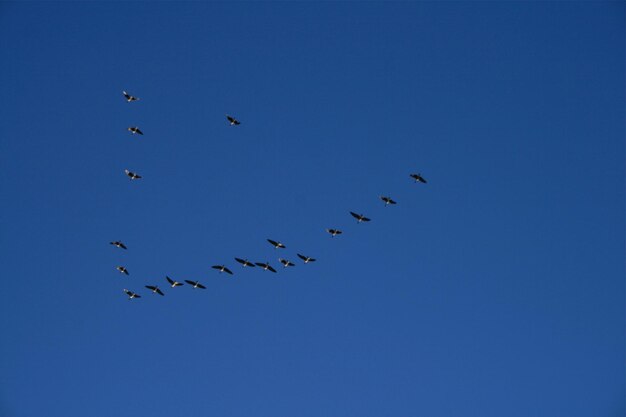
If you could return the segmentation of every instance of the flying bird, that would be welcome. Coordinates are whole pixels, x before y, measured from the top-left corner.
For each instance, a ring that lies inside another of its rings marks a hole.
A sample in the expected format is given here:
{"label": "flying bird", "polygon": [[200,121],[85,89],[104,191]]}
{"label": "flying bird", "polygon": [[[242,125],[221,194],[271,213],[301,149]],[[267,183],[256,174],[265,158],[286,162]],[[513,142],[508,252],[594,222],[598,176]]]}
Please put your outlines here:
{"label": "flying bird", "polygon": [[427,183],[427,181],[418,173],[414,173],[409,176],[415,180],[415,182]]}
{"label": "flying bird", "polygon": [[131,291],[127,289],[122,290],[128,295],[129,299],[137,298],[141,298],[142,297],[138,294]]}
{"label": "flying bird", "polygon": [[170,277],[166,276],[167,281],[168,281],[172,288],[177,287],[175,286],[180,286],[185,285],[181,282],[178,282],[174,280],[173,281]]}
{"label": "flying bird", "polygon": [[274,248],[285,248],[287,247],[283,244],[279,242],[269,239],[266,240],[270,243],[270,244],[274,246]]}
{"label": "flying bird", "polygon": [[343,234],[342,233],[342,231],[337,229],[326,229],[327,232],[333,237],[337,235]]}
{"label": "flying bird", "polygon": [[233,273],[233,272],[223,265],[215,265],[211,268],[219,270],[220,273],[225,272],[232,275]]}
{"label": "flying bird", "polygon": [[116,269],[121,273],[126,274],[124,275],[129,275],[129,273],[127,269],[123,266],[117,266]]}
{"label": "flying bird", "polygon": [[127,101],[128,102],[138,101],[139,99],[140,98],[131,95],[125,91],[123,91],[123,94]]}
{"label": "flying bird", "polygon": [[158,286],[154,286],[146,285],[145,287],[149,289],[154,293],[158,293],[159,295],[164,296],[164,293],[160,290]]}
{"label": "flying bird", "polygon": [[370,219],[361,214],[358,214],[354,212],[350,212],[351,215],[355,218],[356,218],[358,223],[363,222],[369,222],[370,220]]}
{"label": "flying bird", "polygon": [[286,268],[287,267],[295,266],[295,264],[285,259],[281,258],[279,258],[280,263]]}
{"label": "flying bird", "polygon": [[143,177],[141,176],[136,173],[132,172],[127,169],[125,169],[125,173],[131,180],[140,179]]}
{"label": "flying bird", "polygon": [[231,126],[234,125],[240,125],[240,121],[239,121],[233,117],[229,115],[226,115],[227,120],[229,121]]}
{"label": "flying bird", "polygon": [[394,200],[390,198],[385,196],[381,196],[380,199],[385,203],[385,207],[386,206],[390,204],[393,205],[398,204]]}
{"label": "flying bird", "polygon": [[298,257],[303,260],[305,264],[307,263],[316,261],[316,259],[306,256],[299,254],[297,254]]}
{"label": "flying bird", "polygon": [[116,246],[118,248],[127,249],[127,247],[120,241],[112,241],[114,242],[110,242],[110,244]]}
{"label": "flying bird", "polygon": [[239,258],[235,258],[236,261],[243,265],[243,267],[254,267],[255,265],[247,260],[246,260]]}
{"label": "flying bird", "polygon": [[267,263],[257,263],[255,264],[265,270],[268,270],[272,272],[276,273],[276,270],[266,262]]}
{"label": "flying bird", "polygon": [[133,135],[136,134],[143,135],[143,133],[139,128],[135,126],[131,126],[130,128],[129,126],[127,130],[131,132]]}
{"label": "flying bird", "polygon": [[186,282],[194,288],[206,289],[207,288],[198,282],[200,281],[196,281],[186,280],[184,281]]}

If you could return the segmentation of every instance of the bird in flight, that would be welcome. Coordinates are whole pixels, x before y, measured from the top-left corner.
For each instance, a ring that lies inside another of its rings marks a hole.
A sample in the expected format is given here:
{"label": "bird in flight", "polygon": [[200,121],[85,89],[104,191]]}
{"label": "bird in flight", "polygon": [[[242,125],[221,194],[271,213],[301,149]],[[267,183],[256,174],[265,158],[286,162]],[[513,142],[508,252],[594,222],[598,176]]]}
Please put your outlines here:
{"label": "bird in flight", "polygon": [[138,101],[139,99],[140,98],[131,95],[125,91],[123,91],[123,94],[127,101],[128,102]]}
{"label": "bird in flight", "polygon": [[279,258],[279,262],[286,268],[287,267],[295,266],[296,265],[288,260],[281,258]]}
{"label": "bird in flight", "polygon": [[239,258],[235,258],[236,261],[243,265],[243,267],[254,267],[255,265],[247,260],[246,260]]}
{"label": "bird in flight", "polygon": [[227,120],[229,121],[231,126],[234,125],[240,125],[240,121],[239,121],[233,117],[229,115],[226,115]]}
{"label": "bird in flight", "polygon": [[127,289],[122,290],[128,295],[129,299],[137,298],[141,298],[142,297],[138,294],[131,291]]}
{"label": "bird in flight", "polygon": [[287,247],[283,244],[279,242],[269,239],[266,240],[270,243],[270,244],[274,246],[274,248],[285,248]]}
{"label": "bird in flight", "polygon": [[125,173],[131,180],[140,179],[143,177],[141,176],[136,173],[132,172],[127,169],[125,169]]}
{"label": "bird in flight", "polygon": [[154,286],[146,285],[145,287],[149,289],[154,293],[158,293],[159,295],[164,296],[164,293],[160,290],[158,286]]}
{"label": "bird in flight", "polygon": [[409,176],[415,180],[415,182],[427,183],[427,181],[418,173],[414,173]]}
{"label": "bird in flight", "polygon": [[143,135],[143,133],[139,128],[135,126],[131,126],[130,128],[129,126],[127,130],[131,132],[133,135],[136,134]]}
{"label": "bird in flight", "polygon": [[298,257],[303,260],[305,264],[307,263],[316,261],[316,259],[306,256],[299,254],[297,254]]}
{"label": "bird in flight", "polygon": [[358,223],[363,222],[369,222],[370,220],[370,219],[361,214],[358,214],[354,212],[350,212],[351,215],[355,218],[356,218]]}
{"label": "bird in flight", "polygon": [[380,197],[380,199],[385,203],[385,207],[386,206],[390,204],[393,205],[397,204],[396,201],[395,201],[389,197],[383,196]]}
{"label": "bird in flight", "polygon": [[118,248],[127,249],[127,247],[120,241],[112,241],[114,242],[110,242],[110,244],[116,246]]}
{"label": "bird in flight", "polygon": [[168,281],[172,288],[177,287],[175,286],[180,286],[185,285],[181,282],[178,282],[174,280],[173,281],[170,277],[166,276],[166,280]]}
{"label": "bird in flight", "polygon": [[337,229],[326,229],[327,232],[333,237],[337,235],[343,234],[342,233],[342,231]]}
{"label": "bird in flight", "polygon": [[276,270],[266,262],[267,263],[257,263],[255,264],[265,270],[268,270],[272,272],[276,273]]}
{"label": "bird in flight", "polygon": [[121,273],[127,275],[129,275],[129,273],[127,269],[123,266],[117,266],[116,269]]}
{"label": "bird in flight", "polygon": [[225,272],[232,275],[233,273],[233,272],[223,265],[215,265],[211,268],[219,270],[220,273]]}
{"label": "bird in flight", "polygon": [[206,289],[207,288],[198,282],[200,281],[196,281],[186,280],[184,281],[186,282],[194,288]]}

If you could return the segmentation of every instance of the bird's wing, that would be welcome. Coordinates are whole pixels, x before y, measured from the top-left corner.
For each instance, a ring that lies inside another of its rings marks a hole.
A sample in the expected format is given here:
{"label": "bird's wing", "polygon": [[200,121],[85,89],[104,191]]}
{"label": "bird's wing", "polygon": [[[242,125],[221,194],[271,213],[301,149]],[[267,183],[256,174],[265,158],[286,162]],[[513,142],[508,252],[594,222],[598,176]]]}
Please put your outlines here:
{"label": "bird's wing", "polygon": [[202,289],[206,289],[207,288],[203,285],[199,283],[196,284],[197,287]]}
{"label": "bird's wing", "polygon": [[297,255],[300,259],[305,260],[307,259],[307,257],[300,254],[297,254]]}
{"label": "bird's wing", "polygon": [[155,290],[157,288],[154,286],[146,285],[145,287],[151,290]]}
{"label": "bird's wing", "polygon": [[362,217],[362,221],[369,222],[371,219],[364,217]]}
{"label": "bird's wing", "polygon": [[224,272],[228,273],[229,274],[233,275],[233,272],[227,268],[224,268]]}
{"label": "bird's wing", "polygon": [[192,281],[190,280],[185,280],[185,282],[191,285],[195,285],[197,284]]}
{"label": "bird's wing", "polygon": [[222,268],[222,266],[216,265],[211,267],[214,269],[218,269],[221,270]]}
{"label": "bird's wing", "polygon": [[361,216],[353,212],[350,212],[351,215],[355,218],[359,219]]}
{"label": "bird's wing", "polygon": [[164,296],[164,294],[161,290],[157,288],[156,291],[156,292],[162,296]]}
{"label": "bird's wing", "polygon": [[272,267],[268,265],[268,269],[273,272],[276,273],[277,271]]}

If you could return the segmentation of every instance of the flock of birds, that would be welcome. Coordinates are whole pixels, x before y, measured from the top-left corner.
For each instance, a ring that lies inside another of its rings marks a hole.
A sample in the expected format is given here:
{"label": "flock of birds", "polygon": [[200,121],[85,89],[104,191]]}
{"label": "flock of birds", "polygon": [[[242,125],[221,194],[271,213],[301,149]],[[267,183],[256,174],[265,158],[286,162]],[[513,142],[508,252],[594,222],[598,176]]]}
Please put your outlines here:
{"label": "flock of birds", "polygon": [[[233,259],[244,267],[258,267],[266,271],[277,272],[268,262],[252,262],[247,259],[235,258]],[[165,278],[171,288],[182,286],[186,283],[193,288],[198,289],[205,289],[207,288],[198,281],[186,280],[179,282],[167,276]],[[362,214],[350,211],[350,215],[358,221],[356,223],[369,222],[371,219]],[[158,285],[144,285],[153,293],[164,297],[164,293]],[[223,265],[214,265],[211,267],[221,273],[234,274],[232,270]],[[297,257],[302,260],[304,264],[315,262],[315,258],[298,253],[296,253]],[[267,239],[267,242],[272,245],[275,249],[286,249],[286,245],[278,241]],[[428,183],[419,173],[414,173],[409,175],[416,183]],[[125,174],[132,180],[142,179],[142,176],[125,168]],[[128,289],[123,289],[124,293],[128,296],[129,300],[137,298],[141,298],[141,295]],[[127,102],[134,102],[141,99],[132,95],[125,91],[122,92]],[[127,129],[132,135],[144,135],[138,126],[132,126]],[[391,198],[386,196],[379,196],[385,205],[394,205],[398,203]],[[229,115],[225,115],[227,120],[231,126],[236,126],[241,124],[239,120]],[[286,268],[296,266],[290,260],[280,257],[279,262]],[[333,237],[343,234],[341,230],[333,228],[329,228],[325,230]],[[110,244],[120,249],[127,250],[127,246],[121,241],[112,241]],[[116,266],[116,269],[122,274],[129,275],[127,268],[123,266]]]}

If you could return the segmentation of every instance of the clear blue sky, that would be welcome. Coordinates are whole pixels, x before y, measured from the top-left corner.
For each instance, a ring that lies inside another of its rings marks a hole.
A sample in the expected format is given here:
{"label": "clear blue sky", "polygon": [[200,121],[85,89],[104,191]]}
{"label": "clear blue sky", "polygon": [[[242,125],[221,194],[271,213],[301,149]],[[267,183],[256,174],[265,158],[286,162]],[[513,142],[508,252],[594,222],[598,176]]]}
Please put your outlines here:
{"label": "clear blue sky", "polygon": [[[624,266],[625,2],[499,3],[5,3],[0,3],[0,154],[2,286],[0,293],[0,417],[229,416],[615,417],[624,415],[625,303]],[[276,274],[240,268],[233,256],[277,264],[281,254],[295,261],[297,251],[319,259]],[[165,277],[200,280],[208,289],[166,288]],[[347,212],[360,211],[373,219],[369,224],[357,224]],[[209,268],[221,262],[236,272],[231,278]],[[145,284],[161,284],[166,297],[150,294]],[[430,183],[413,184],[408,174],[420,171]],[[145,177],[131,183],[122,171],[127,168]],[[273,250],[266,238],[284,241],[287,250]],[[128,301],[121,289],[139,291],[142,299]],[[138,103],[125,103],[122,89],[142,98]],[[386,208],[378,197],[385,193],[399,202]],[[223,116],[228,112],[243,122],[231,128]],[[146,135],[136,138],[125,129],[137,124]],[[337,226],[345,233],[333,239],[323,230]],[[129,246],[126,252],[108,244],[118,239]],[[119,275],[114,266],[126,265],[131,276]]]}

